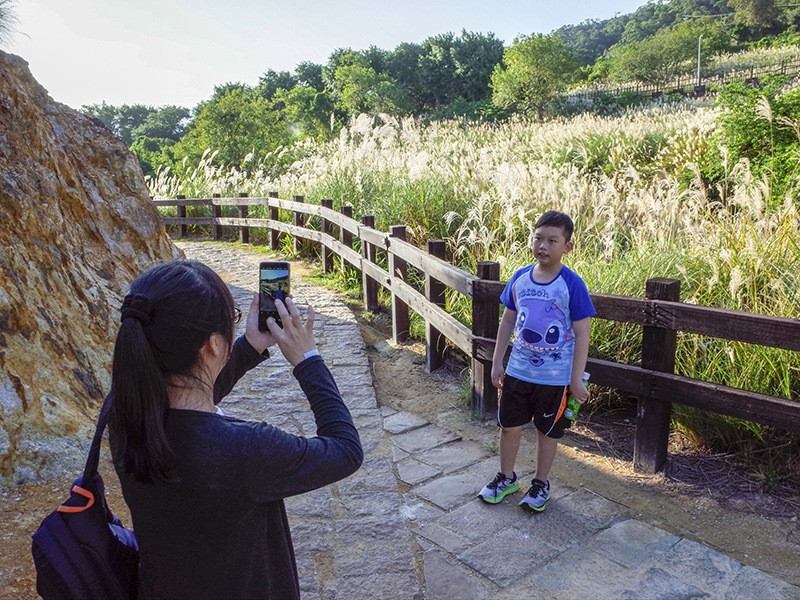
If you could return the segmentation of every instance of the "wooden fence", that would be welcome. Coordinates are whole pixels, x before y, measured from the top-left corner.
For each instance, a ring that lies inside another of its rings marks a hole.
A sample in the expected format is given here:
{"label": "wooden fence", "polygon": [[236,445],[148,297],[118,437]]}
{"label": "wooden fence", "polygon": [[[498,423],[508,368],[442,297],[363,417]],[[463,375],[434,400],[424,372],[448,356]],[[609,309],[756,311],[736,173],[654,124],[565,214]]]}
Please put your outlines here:
{"label": "wooden fence", "polygon": [[[332,209],[333,200],[322,200],[320,205],[305,204],[301,195],[285,201],[272,192],[268,198],[248,198],[246,194],[233,198],[154,200],[157,206],[177,206],[178,217],[163,217],[164,225],[177,225],[181,237],[186,237],[188,225],[212,225],[214,239],[223,239],[223,227],[237,227],[239,241],[249,244],[249,227],[268,228],[271,249],[280,249],[280,235],[292,235],[295,245],[300,238],[319,243],[323,272],[334,270],[334,255],[341,257],[341,269],[348,263],[361,272],[366,309],[378,309],[378,285],[390,292],[394,341],[403,342],[409,335],[409,308],[422,317],[426,325],[426,367],[431,372],[443,364],[446,340],[471,358],[472,415],[483,419],[497,410],[497,392],[489,379],[499,317],[499,296],[505,284],[500,279],[500,265],[495,262],[480,262],[475,275],[446,262],[444,241],[430,241],[426,252],[406,242],[406,226],[392,226],[387,233],[375,229],[373,216],[364,216],[360,223],[352,219],[352,207],[342,207],[340,213]],[[656,473],[666,460],[672,402],[800,434],[800,402],[694,379],[674,374],[677,331],[800,352],[800,320],[680,303],[680,281],[658,278],[646,281],[644,298],[592,293],[597,318],[635,324],[643,327],[642,364],[637,366],[590,358],[588,365],[592,383],[639,397],[633,465],[639,472]],[[471,326],[464,325],[443,309],[447,287],[472,300]],[[186,207],[196,205],[211,206],[213,217],[186,218]],[[409,265],[424,274],[425,290],[418,290],[407,281]],[[247,217],[249,206],[268,206],[269,219]],[[237,206],[239,217],[220,217],[222,206]],[[309,217],[317,217],[317,229],[307,227]],[[289,223],[278,217],[281,210],[290,212]],[[388,271],[377,264],[378,256],[388,264]],[[353,247],[356,239],[360,241],[358,251]]]}
{"label": "wooden fence", "polygon": [[738,69],[702,76],[699,84],[695,75],[686,75],[676,78],[671,81],[657,84],[630,84],[614,87],[601,84],[593,84],[566,94],[570,98],[592,100],[605,96],[619,96],[625,93],[633,93],[642,98],[657,98],[665,94],[680,94],[684,96],[698,97],[707,94],[713,86],[723,85],[735,81],[744,81],[751,85],[759,85],[762,78],[768,75],[777,75],[796,76],[800,71],[800,60],[771,65]]}

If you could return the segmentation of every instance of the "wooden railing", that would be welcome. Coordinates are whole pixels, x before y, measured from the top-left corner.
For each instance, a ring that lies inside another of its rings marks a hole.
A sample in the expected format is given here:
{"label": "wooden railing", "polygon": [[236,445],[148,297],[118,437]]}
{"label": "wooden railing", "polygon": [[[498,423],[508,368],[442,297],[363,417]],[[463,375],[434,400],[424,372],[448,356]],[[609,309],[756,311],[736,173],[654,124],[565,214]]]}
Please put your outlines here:
{"label": "wooden railing", "polygon": [[[352,208],[344,206],[339,213],[332,209],[332,200],[322,200],[321,205],[305,204],[301,195],[290,201],[277,198],[277,193],[271,193],[269,198],[231,198],[156,200],[156,206],[177,206],[178,217],[163,217],[164,225],[177,225],[181,237],[186,237],[188,225],[212,225],[214,239],[222,239],[222,227],[237,227],[240,241],[248,244],[250,227],[268,228],[271,249],[279,250],[281,235],[318,242],[324,273],[334,270],[334,254],[361,272],[365,307],[370,310],[378,309],[378,285],[390,292],[394,341],[403,342],[409,335],[409,308],[422,317],[426,325],[426,366],[431,372],[443,364],[446,340],[471,358],[472,413],[481,419],[496,411],[498,393],[489,379],[499,317],[499,296],[505,284],[500,279],[500,266],[494,262],[480,262],[475,275],[445,261],[445,244],[441,241],[429,241],[427,252],[405,242],[406,228],[400,225],[383,232],[374,229],[374,217],[365,215],[360,223],[352,219]],[[800,352],[800,320],[680,303],[680,281],[656,278],[646,281],[645,298],[592,293],[597,318],[635,324],[643,327],[642,364],[637,366],[590,358],[587,369],[593,383],[639,397],[634,462],[636,470],[651,473],[659,471],[666,460],[672,402],[800,434],[800,402],[685,377],[674,373],[677,331]],[[471,327],[463,324],[443,309],[446,287],[472,300]],[[211,205],[213,217],[186,218],[186,206]],[[425,288],[423,292],[410,284],[407,276],[409,265],[424,274]],[[248,217],[248,206],[268,206],[269,219]],[[222,206],[237,206],[239,217],[220,217]],[[321,226],[314,230],[306,226],[309,215],[320,218]],[[279,209],[291,212],[291,223],[279,220]],[[377,264],[378,254],[387,261],[388,271]],[[354,239],[360,240],[360,251],[354,250]]]}
{"label": "wooden railing", "polygon": [[744,81],[751,85],[758,85],[762,79],[768,75],[777,75],[794,76],[800,73],[800,59],[771,65],[746,67],[708,75],[703,75],[699,83],[696,76],[689,74],[678,77],[668,82],[648,84],[641,83],[613,86],[606,84],[592,84],[575,90],[565,95],[571,98],[596,99],[602,96],[619,96],[625,93],[632,93],[642,98],[657,98],[665,94],[680,94],[684,96],[703,96],[711,90],[713,86],[719,86],[736,81]]}

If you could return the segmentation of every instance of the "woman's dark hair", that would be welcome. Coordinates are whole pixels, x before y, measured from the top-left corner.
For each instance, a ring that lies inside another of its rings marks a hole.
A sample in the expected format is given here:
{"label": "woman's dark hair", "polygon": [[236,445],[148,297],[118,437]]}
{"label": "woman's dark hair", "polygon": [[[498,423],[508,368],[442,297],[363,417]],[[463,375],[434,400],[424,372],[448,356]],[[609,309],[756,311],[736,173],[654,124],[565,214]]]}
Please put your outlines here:
{"label": "woman's dark hair", "polygon": [[537,221],[535,225],[535,229],[546,226],[552,226],[562,228],[566,242],[569,242],[574,230],[574,225],[572,219],[565,213],[554,211],[547,211]]}
{"label": "woman's dark hair", "polygon": [[229,290],[216,273],[202,263],[180,260],[150,268],[134,280],[121,310],[122,321],[115,344],[112,372],[113,401],[109,424],[113,442],[115,462],[141,482],[146,483],[170,479],[172,454],[166,434],[166,417],[169,406],[168,383],[173,378],[194,378],[200,349],[213,333],[221,334],[232,347],[234,303]]}

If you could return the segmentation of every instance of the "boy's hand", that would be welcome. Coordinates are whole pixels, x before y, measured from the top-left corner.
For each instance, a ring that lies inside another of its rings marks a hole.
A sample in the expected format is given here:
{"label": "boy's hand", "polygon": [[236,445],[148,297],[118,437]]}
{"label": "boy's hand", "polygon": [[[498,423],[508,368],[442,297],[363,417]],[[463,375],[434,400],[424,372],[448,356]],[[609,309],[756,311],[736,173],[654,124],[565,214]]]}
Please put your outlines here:
{"label": "boy's hand", "polygon": [[260,353],[269,347],[273,346],[278,342],[269,331],[260,331],[258,327],[259,307],[259,297],[258,292],[255,292],[249,308],[247,316],[245,336],[252,347]]}
{"label": "boy's hand", "polygon": [[569,386],[569,390],[572,396],[581,404],[585,403],[588,399],[590,395],[589,391],[584,384],[582,380],[578,380],[577,382],[571,382]]}
{"label": "boy's hand", "polygon": [[496,388],[501,389],[503,388],[504,372],[502,365],[496,366],[493,361],[491,372],[491,377],[492,383]]}

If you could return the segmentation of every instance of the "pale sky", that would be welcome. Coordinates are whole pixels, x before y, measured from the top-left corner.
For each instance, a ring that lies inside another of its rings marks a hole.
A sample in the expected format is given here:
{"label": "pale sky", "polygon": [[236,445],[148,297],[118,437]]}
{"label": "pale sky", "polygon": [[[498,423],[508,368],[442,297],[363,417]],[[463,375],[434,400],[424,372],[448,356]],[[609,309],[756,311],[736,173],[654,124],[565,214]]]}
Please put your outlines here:
{"label": "pale sky", "polygon": [[634,11],[647,0],[383,0],[302,0],[128,0],[17,0],[18,31],[8,48],[2,48],[27,60],[34,76],[56,100],[76,108],[95,103],[193,106],[212,95],[214,86],[232,81],[254,85],[267,69],[293,71],[298,62],[309,61],[325,64],[332,50],[346,46],[358,51],[373,45],[390,51],[403,42],[419,43],[431,36],[448,32],[460,34],[463,29],[486,34],[492,32],[508,46],[518,34],[547,33],[565,24],[575,24],[587,19],[604,19]]}

